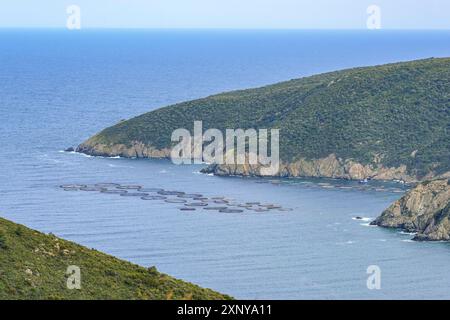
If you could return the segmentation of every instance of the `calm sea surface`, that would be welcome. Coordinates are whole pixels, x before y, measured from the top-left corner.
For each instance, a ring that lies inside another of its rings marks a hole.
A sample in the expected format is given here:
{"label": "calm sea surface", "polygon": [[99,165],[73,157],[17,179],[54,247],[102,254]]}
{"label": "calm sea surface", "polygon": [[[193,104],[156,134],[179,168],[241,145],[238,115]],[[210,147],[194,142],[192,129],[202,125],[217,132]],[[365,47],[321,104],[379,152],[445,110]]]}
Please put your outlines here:
{"label": "calm sea surface", "polygon": [[[66,147],[76,145],[103,128],[119,121],[165,105],[224,91],[258,86],[288,79],[344,68],[431,57],[450,56],[450,32],[422,32],[222,31],[115,31],[1,30],[0,39],[0,216],[45,232],[49,232],[145,266],[155,265],[163,272],[241,298],[307,299],[404,298],[450,298],[450,245],[443,243],[414,243],[410,235],[368,226],[368,222],[402,194],[404,188],[395,184],[371,184],[364,186],[349,182],[305,179],[271,180],[240,178],[222,178],[199,174],[200,166],[175,166],[164,160],[107,159],[60,152]],[[101,182],[129,183],[202,194],[209,197],[222,196],[241,202],[257,201],[278,204],[293,211],[254,213],[215,213],[199,209],[192,212],[179,211],[180,205],[90,192],[67,192],[59,188],[59,184]],[[366,289],[367,268],[377,264],[382,270],[382,289],[374,291]],[[353,220],[360,215],[364,220]]]}

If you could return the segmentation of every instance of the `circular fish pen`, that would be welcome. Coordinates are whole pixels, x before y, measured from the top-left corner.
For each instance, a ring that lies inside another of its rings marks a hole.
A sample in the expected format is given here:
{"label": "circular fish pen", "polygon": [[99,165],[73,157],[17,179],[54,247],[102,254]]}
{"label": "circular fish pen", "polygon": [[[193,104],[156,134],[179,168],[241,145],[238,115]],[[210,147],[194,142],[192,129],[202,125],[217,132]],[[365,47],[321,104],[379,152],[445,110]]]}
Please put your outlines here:
{"label": "circular fish pen", "polygon": [[151,201],[158,200],[164,200],[168,198],[164,196],[144,196],[139,199]]}
{"label": "circular fish pen", "polygon": [[132,192],[127,192],[129,193],[124,193],[120,194],[120,196],[129,197],[145,197],[149,195],[148,193]]}
{"label": "circular fish pen", "polygon": [[138,185],[120,185],[116,187],[117,189],[128,190],[138,190],[142,188],[142,186]]}
{"label": "circular fish pen", "polygon": [[163,190],[156,192],[161,195],[166,195],[171,196],[169,195],[176,196],[180,196],[185,194],[184,192],[178,191],[170,191]]}
{"label": "circular fish pen", "polygon": [[206,203],[186,203],[185,206],[190,207],[204,207],[209,205]]}
{"label": "circular fish pen", "polygon": [[91,187],[87,186],[88,187],[84,187],[80,188],[81,191],[94,192],[99,192],[107,190],[106,188],[95,187]]}
{"label": "circular fish pen", "polygon": [[176,195],[180,198],[193,198],[191,199],[197,198],[201,198],[204,196],[201,194],[179,194],[181,195]]}
{"label": "circular fish pen", "polygon": [[103,188],[115,188],[120,186],[120,184],[114,183],[97,183],[93,186]]}
{"label": "circular fish pen", "polygon": [[181,211],[196,211],[196,208],[191,208],[193,207],[189,208],[191,207],[182,207],[178,209]]}
{"label": "circular fish pen", "polygon": [[227,209],[229,208],[225,209],[219,210],[219,212],[224,213],[242,213],[243,211],[244,210],[236,209]]}
{"label": "circular fish pen", "polygon": [[168,199],[164,201],[167,203],[186,203],[187,201],[183,199]]}
{"label": "circular fish pen", "polygon": [[217,211],[229,209],[226,207],[205,207],[202,209],[212,211]]}
{"label": "circular fish pen", "polygon": [[129,192],[125,190],[124,190],[102,190],[101,193],[110,194],[124,194]]}
{"label": "circular fish pen", "polygon": [[157,193],[163,191],[164,191],[164,189],[158,188],[142,188],[140,189],[139,190],[139,191],[144,192],[153,193],[153,192]]}

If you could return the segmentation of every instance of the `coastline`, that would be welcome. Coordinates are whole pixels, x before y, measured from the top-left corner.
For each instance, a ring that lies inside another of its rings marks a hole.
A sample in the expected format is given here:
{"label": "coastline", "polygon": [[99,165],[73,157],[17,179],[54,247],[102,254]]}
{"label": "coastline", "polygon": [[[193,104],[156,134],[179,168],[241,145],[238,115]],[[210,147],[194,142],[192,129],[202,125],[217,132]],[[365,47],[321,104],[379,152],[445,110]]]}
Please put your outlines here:
{"label": "coastline", "polygon": [[406,232],[415,234],[412,240],[419,241],[450,241],[450,179],[437,179],[430,181],[422,182],[403,196],[403,197],[396,201],[371,223],[371,225],[387,228],[398,229]]}
{"label": "coastline", "polygon": [[[362,164],[350,159],[345,160],[337,158],[335,154],[330,154],[329,156],[321,159],[303,159],[293,162],[281,162],[279,173],[270,177],[279,178],[327,178],[358,181],[367,179],[369,180],[390,181],[414,184],[424,180],[432,179],[436,177],[432,172],[425,177],[418,177],[407,172],[406,164],[398,167],[387,168],[381,165],[371,164]],[[170,149],[164,149],[160,150],[151,146],[147,146],[141,142],[135,142],[132,146],[128,146],[121,144],[115,145],[97,144],[93,144],[88,140],[77,147],[66,149],[66,152],[74,152],[90,156],[113,158],[154,159],[170,159]],[[247,165],[224,165],[210,164],[200,172],[207,174],[213,174],[217,176],[237,176],[260,177],[268,177],[260,173],[261,166]]]}

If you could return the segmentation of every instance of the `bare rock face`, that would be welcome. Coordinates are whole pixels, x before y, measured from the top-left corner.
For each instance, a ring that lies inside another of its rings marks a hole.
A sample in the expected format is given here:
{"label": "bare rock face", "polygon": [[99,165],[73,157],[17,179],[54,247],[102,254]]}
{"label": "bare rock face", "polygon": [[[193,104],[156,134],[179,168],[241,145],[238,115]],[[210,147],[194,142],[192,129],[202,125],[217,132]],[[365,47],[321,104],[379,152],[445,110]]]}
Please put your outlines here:
{"label": "bare rock face", "polygon": [[[389,168],[377,165],[368,164],[364,165],[352,160],[345,160],[338,158],[333,153],[327,157],[320,159],[306,160],[308,159],[300,159],[297,161],[289,163],[281,163],[278,174],[279,177],[320,177],[355,180],[369,179],[380,180],[402,180],[408,182],[414,182],[419,181],[417,177],[408,174],[406,166],[402,166],[395,168]],[[262,176],[261,171],[262,166],[256,165],[221,165],[213,164],[201,171],[205,173],[211,173],[221,176],[233,175],[250,176]]]}
{"label": "bare rock face", "polygon": [[[398,167],[385,167],[379,163],[363,164],[357,162],[352,159],[344,159],[338,158],[334,153],[322,159],[309,159],[301,158],[293,162],[281,162],[279,168],[278,173],[271,176],[278,177],[317,177],[353,180],[373,179],[374,180],[399,180],[407,182],[415,182],[437,178],[432,171],[425,177],[418,177],[408,171],[406,166],[402,165]],[[120,144],[108,144],[97,141],[96,136],[77,146],[76,151],[82,153],[95,156],[134,158],[170,158],[171,152],[170,148],[159,149],[148,145],[140,141],[132,141],[130,145]],[[265,176],[262,172],[263,165],[254,165],[246,163],[241,165],[215,164],[210,165],[202,170],[203,173],[210,173],[220,176]],[[450,177],[450,171],[438,177]]]}
{"label": "bare rock face", "polygon": [[446,241],[450,240],[450,179],[440,179],[421,183],[410,191],[403,197],[394,203],[371,224],[389,228],[400,228],[406,231],[417,233],[413,240],[424,241]]}
{"label": "bare rock face", "polygon": [[98,143],[94,143],[88,140],[84,143],[78,146],[76,150],[78,152],[96,156],[114,157],[118,156],[128,158],[168,158],[170,155],[170,149],[163,149],[161,150],[148,146],[141,142],[137,141],[133,141],[131,145],[129,146],[122,144],[114,144],[110,145]]}

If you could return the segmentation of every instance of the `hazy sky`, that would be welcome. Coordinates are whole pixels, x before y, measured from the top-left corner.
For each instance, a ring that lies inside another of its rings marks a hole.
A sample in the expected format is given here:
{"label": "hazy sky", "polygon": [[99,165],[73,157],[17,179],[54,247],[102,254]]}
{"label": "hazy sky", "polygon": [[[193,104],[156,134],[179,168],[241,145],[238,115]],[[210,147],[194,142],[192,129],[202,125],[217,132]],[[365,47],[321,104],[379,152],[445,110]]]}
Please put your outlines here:
{"label": "hazy sky", "polygon": [[450,29],[450,0],[280,0],[75,0],[71,1],[61,0],[0,0],[0,27],[65,27],[67,17],[66,8],[70,5],[78,5],[81,9],[81,28],[102,27],[125,28],[289,28],[312,29],[365,29],[368,15],[366,11],[368,6],[374,4],[381,8],[381,23],[383,29]]}

